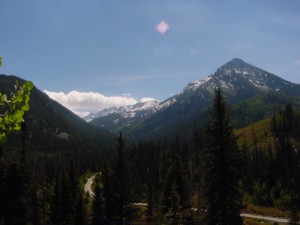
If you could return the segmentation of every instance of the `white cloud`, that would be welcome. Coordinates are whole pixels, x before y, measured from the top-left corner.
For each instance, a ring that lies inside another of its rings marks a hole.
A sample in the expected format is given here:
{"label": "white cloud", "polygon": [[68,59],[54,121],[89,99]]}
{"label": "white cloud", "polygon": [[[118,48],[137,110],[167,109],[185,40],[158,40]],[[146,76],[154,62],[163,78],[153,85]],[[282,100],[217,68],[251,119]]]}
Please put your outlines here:
{"label": "white cloud", "polygon": [[105,108],[116,106],[132,105],[138,102],[133,98],[128,95],[124,96],[105,96],[99,93],[93,92],[84,92],[72,91],[68,93],[60,92],[55,92],[44,90],[44,91],[49,97],[58,102],[76,114],[80,116],[84,116],[91,112],[97,112]]}
{"label": "white cloud", "polygon": [[159,101],[155,99],[150,97],[145,97],[140,100],[140,101],[144,103],[146,102],[153,101]]}

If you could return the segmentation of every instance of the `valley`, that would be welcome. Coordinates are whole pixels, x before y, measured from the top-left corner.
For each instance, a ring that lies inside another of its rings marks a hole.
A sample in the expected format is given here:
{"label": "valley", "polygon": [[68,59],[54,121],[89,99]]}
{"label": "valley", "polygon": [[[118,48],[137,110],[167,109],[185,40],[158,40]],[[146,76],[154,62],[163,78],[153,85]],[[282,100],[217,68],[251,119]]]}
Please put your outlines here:
{"label": "valley", "polygon": [[[23,127],[17,132],[7,132],[7,141],[1,146],[0,171],[0,191],[1,205],[0,224],[14,224],[15,218],[35,224],[152,224],[205,224],[221,211],[226,214],[228,220],[235,224],[260,224],[261,220],[268,220],[275,223],[289,223],[291,218],[297,220],[300,197],[300,135],[300,85],[289,82],[275,75],[236,58],[221,66],[213,73],[200,80],[189,83],[181,92],[162,102],[152,100],[119,107],[107,108],[83,118],[79,117],[35,87],[31,91],[28,111],[24,115]],[[14,85],[25,83],[23,79],[13,76],[0,75],[0,92],[7,95],[14,92]],[[281,219],[269,218],[274,212],[285,215]],[[230,210],[223,210],[222,205],[230,204]],[[100,170],[102,175],[90,175]],[[20,202],[17,208],[15,202]],[[268,208],[271,212],[265,214]],[[139,205],[131,203],[144,203]],[[217,204],[210,208],[213,203]]]}
{"label": "valley", "polygon": [[240,128],[271,115],[273,111],[285,107],[286,104],[291,103],[295,108],[300,108],[300,84],[294,84],[264,70],[251,65],[240,59],[235,58],[222,66],[214,73],[205,77],[201,80],[194,81],[188,84],[181,92],[166,100],[161,102],[152,101],[124,107],[104,109],[97,114],[91,114],[83,119],[96,126],[116,133],[121,132],[137,140],[150,139],[156,139],[160,137],[164,137],[173,136],[177,134],[181,136],[190,136],[195,129],[200,129],[204,127],[208,112],[213,96],[214,89],[218,87],[222,88],[225,96],[236,127]]}

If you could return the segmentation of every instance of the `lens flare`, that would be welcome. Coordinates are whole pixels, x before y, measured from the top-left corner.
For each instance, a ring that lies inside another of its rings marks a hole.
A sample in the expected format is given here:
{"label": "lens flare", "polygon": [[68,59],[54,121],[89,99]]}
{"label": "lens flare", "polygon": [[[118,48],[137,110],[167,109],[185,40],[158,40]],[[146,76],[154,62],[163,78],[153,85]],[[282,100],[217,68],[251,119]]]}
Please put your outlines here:
{"label": "lens flare", "polygon": [[156,30],[162,34],[166,33],[169,29],[170,27],[169,25],[166,21],[162,20],[156,25]]}

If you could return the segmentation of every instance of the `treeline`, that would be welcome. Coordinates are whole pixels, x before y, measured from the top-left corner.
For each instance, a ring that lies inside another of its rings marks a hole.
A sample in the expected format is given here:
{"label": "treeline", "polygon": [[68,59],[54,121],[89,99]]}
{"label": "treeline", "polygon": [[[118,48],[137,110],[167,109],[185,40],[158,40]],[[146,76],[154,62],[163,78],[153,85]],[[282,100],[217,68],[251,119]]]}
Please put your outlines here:
{"label": "treeline", "polygon": [[242,204],[242,194],[239,182],[241,178],[242,152],[238,149],[236,139],[233,134],[233,130],[227,112],[226,105],[220,90],[216,90],[214,102],[211,114],[211,120],[206,130],[200,134],[196,132],[191,140],[183,140],[176,136],[171,142],[166,140],[160,143],[148,142],[142,142],[136,145],[126,146],[121,133],[117,141],[116,153],[111,162],[106,163],[102,171],[102,193],[98,188],[93,200],[99,203],[98,209],[102,209],[101,216],[102,224],[129,224],[136,214],[135,207],[141,203],[147,203],[146,211],[147,221],[151,224],[197,224],[201,223],[214,224],[242,224],[242,220],[239,214]]}
{"label": "treeline", "polygon": [[[20,138],[18,151],[3,151],[0,161],[0,224],[46,224],[71,225],[128,224],[132,221],[146,216],[146,221],[151,224],[243,224],[239,214],[243,203],[251,202],[258,205],[297,210],[300,206],[300,172],[299,168],[300,116],[289,104],[285,110],[274,113],[270,126],[273,138],[269,140],[267,145],[260,145],[256,139],[252,146],[245,143],[238,147],[221,92],[217,92],[211,112],[211,119],[206,129],[202,131],[195,131],[191,139],[183,139],[179,137],[159,142],[150,141],[131,144],[120,134],[112,148],[92,152],[88,150],[73,150],[46,152],[31,151],[25,138]],[[83,184],[87,181],[82,178],[87,170],[97,173],[93,188],[95,196],[91,197],[83,192]]]}
{"label": "treeline", "polygon": [[265,206],[270,206],[280,208],[285,210],[294,208],[295,207],[299,209],[300,205],[300,132],[300,114],[295,112],[294,111],[292,105],[288,104],[285,109],[273,114],[270,125],[272,134],[272,139],[261,141],[268,142],[263,145],[261,145],[254,140],[253,147],[243,146],[243,149],[245,153],[246,165],[244,179],[245,188],[244,189],[249,196],[251,201],[255,204]]}
{"label": "treeline", "polygon": [[[89,149],[88,146],[75,146],[71,149],[72,143],[66,143],[70,140],[60,140],[56,138],[53,142],[53,147],[51,151],[45,151],[39,150],[37,146],[33,149],[30,147],[33,145],[29,130],[26,123],[24,121],[21,131],[15,135],[9,135],[9,141],[0,147],[0,224],[84,224],[88,224],[88,218],[87,214],[88,210],[87,198],[83,192],[83,184],[82,175],[87,171],[99,171],[104,158],[109,158],[111,154],[111,149],[107,148]],[[66,146],[64,150],[63,146]]]}

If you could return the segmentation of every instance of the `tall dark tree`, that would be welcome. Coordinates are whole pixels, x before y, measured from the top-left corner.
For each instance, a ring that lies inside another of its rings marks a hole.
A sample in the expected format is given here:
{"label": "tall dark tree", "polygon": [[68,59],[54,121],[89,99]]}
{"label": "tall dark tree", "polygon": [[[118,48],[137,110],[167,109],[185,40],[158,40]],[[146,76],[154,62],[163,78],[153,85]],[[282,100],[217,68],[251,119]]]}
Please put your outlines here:
{"label": "tall dark tree", "polygon": [[132,187],[130,184],[130,179],[131,173],[126,156],[124,148],[124,140],[121,133],[117,140],[117,155],[113,163],[112,168],[112,182],[111,187],[113,190],[113,203],[115,206],[115,217],[117,221],[117,224],[122,225],[128,218],[129,204],[131,201],[131,193]]}
{"label": "tall dark tree", "polygon": [[26,225],[31,223],[32,214],[31,197],[28,182],[28,169],[24,164],[15,162],[5,162],[2,160],[0,160],[0,210],[0,224],[15,225],[19,225],[24,224]]}
{"label": "tall dark tree", "polygon": [[178,194],[176,185],[173,183],[171,187],[171,191],[169,199],[170,199],[170,207],[166,216],[167,218],[168,224],[173,225],[181,225],[185,224],[184,221],[184,215],[182,207],[180,201],[181,203],[180,195]]}
{"label": "tall dark tree", "polygon": [[95,179],[96,186],[95,189],[95,193],[93,201],[92,210],[92,225],[100,225],[105,224],[104,221],[104,200],[101,186],[100,179],[100,175],[96,175],[98,176]]}
{"label": "tall dark tree", "polygon": [[76,204],[74,220],[74,225],[87,225],[87,214],[84,200],[83,193],[81,192],[79,192],[79,195]]}
{"label": "tall dark tree", "polygon": [[213,107],[210,113],[211,119],[204,135],[205,148],[203,152],[203,192],[207,207],[206,221],[208,225],[237,225],[242,224],[242,220],[240,216],[241,202],[241,196],[239,184],[242,155],[237,147],[236,138],[233,133],[233,128],[230,123],[225,100],[219,87],[215,92],[214,96]]}
{"label": "tall dark tree", "polygon": [[72,189],[70,179],[65,168],[60,168],[57,173],[55,180],[54,186],[53,197],[51,205],[51,219],[53,224],[58,225],[69,225],[73,224],[74,220],[74,216],[73,212],[74,204],[72,197],[73,199],[72,193],[71,195]]}
{"label": "tall dark tree", "polygon": [[108,167],[108,165],[106,161],[104,165],[103,178],[103,196],[105,199],[105,204],[104,211],[106,220],[111,220],[114,215],[115,209],[113,194],[114,190],[113,192],[111,177],[112,174]]}
{"label": "tall dark tree", "polygon": [[297,210],[296,207],[292,207],[294,208],[291,210],[291,215],[289,221],[289,225],[295,225],[299,224],[299,218],[297,214]]}
{"label": "tall dark tree", "polygon": [[123,163],[125,162],[124,157],[125,157],[124,152],[124,141],[122,135],[123,134],[120,134],[117,141],[118,156],[117,159],[115,174],[116,181],[118,200],[118,215],[119,223],[117,224],[122,225],[123,223],[124,214],[125,200],[125,188],[127,188],[126,185],[126,175],[124,169],[125,164]]}

